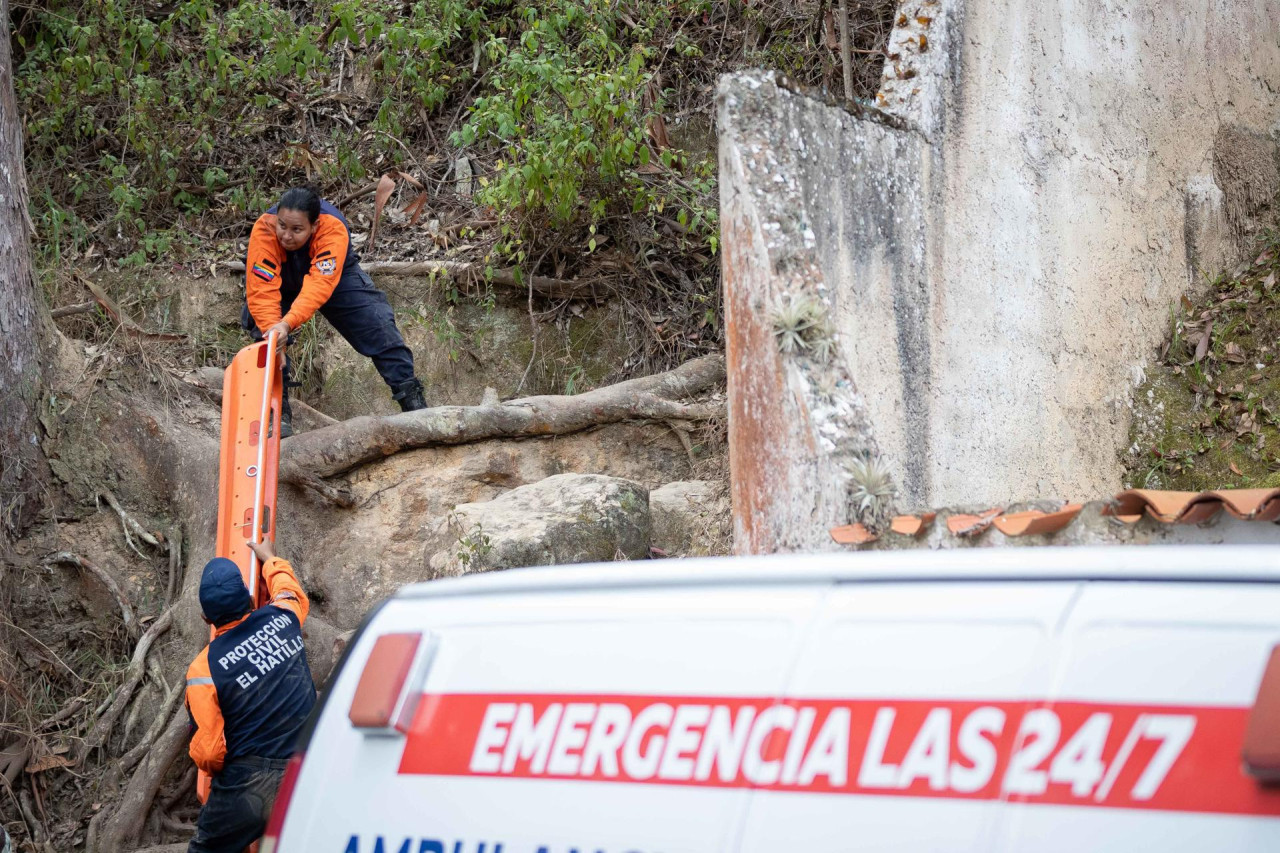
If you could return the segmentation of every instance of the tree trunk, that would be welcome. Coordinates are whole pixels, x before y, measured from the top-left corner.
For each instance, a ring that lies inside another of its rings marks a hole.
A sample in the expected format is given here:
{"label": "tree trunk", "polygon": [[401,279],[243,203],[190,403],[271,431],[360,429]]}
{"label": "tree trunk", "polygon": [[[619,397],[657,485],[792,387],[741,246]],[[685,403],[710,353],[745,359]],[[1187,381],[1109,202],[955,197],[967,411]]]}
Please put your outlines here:
{"label": "tree trunk", "polygon": [[39,339],[46,313],[33,273],[30,243],[31,229],[26,206],[22,127],[15,96],[9,33],[9,0],[0,0],[0,18],[5,24],[4,38],[0,38],[0,247],[0,552],[4,549],[33,518],[40,507],[47,470],[39,443],[35,411],[43,386]]}

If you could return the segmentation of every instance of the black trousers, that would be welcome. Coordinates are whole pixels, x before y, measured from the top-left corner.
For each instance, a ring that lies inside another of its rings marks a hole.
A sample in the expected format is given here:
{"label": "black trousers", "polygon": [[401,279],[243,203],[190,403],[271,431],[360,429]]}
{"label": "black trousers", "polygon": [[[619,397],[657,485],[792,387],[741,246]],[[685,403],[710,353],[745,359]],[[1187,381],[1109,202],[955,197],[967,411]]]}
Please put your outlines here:
{"label": "black trousers", "polygon": [[[377,288],[358,264],[344,269],[338,284],[328,300],[318,311],[359,354],[370,358],[386,384],[393,390],[415,377],[412,352],[405,343],[395,323],[394,313],[384,293]],[[263,339],[251,315],[246,302],[242,310],[242,325],[256,342]],[[288,311],[299,291],[283,284],[281,290],[282,315]],[[289,379],[289,365],[286,358],[285,379]]]}
{"label": "black trousers", "polygon": [[188,848],[188,853],[242,853],[264,833],[287,762],[283,759],[244,757],[228,763],[212,781],[209,797],[199,815],[196,833]]}

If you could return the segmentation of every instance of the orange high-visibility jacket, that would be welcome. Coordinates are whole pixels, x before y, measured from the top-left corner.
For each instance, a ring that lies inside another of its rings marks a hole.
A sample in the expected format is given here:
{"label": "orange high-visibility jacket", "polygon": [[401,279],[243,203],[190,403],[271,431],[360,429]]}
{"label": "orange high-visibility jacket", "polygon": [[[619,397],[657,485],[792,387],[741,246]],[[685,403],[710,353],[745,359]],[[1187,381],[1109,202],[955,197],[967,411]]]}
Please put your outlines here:
{"label": "orange high-visibility jacket", "polygon": [[[186,679],[186,705],[196,728],[188,751],[197,767],[215,776],[222,768],[227,756],[226,720],[223,715],[209,660],[210,646],[206,646],[188,668]],[[300,623],[305,623],[309,609],[309,601],[288,561],[281,558],[272,558],[262,568],[262,580],[266,583],[270,596],[268,603],[254,614],[272,607],[288,611],[295,615]],[[247,614],[238,620],[217,628],[214,636],[215,640],[245,622],[252,614]]]}
{"label": "orange high-visibility jacket", "polygon": [[296,330],[327,302],[341,278],[350,246],[350,235],[347,225],[335,207],[323,201],[308,248],[310,265],[287,314],[281,317],[281,286],[284,278],[287,254],[276,236],[277,218],[274,209],[258,218],[252,230],[246,260],[246,297],[250,313],[262,332],[282,319],[287,320],[291,329]]}

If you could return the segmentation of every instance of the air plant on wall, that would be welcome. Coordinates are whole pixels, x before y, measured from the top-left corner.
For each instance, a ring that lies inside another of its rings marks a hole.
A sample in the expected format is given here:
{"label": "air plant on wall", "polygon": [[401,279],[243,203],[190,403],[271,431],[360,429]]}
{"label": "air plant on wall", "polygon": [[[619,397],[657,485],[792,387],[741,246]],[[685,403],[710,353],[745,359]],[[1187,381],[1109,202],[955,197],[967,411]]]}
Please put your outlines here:
{"label": "air plant on wall", "polygon": [[784,294],[777,299],[772,316],[773,330],[781,352],[790,355],[808,354],[822,362],[828,361],[834,353],[834,335],[829,323],[827,307],[818,299],[804,294]]}
{"label": "air plant on wall", "polygon": [[889,464],[883,457],[867,455],[853,460],[849,467],[852,479],[851,500],[854,518],[876,534],[882,530],[890,517],[892,499],[896,493]]}

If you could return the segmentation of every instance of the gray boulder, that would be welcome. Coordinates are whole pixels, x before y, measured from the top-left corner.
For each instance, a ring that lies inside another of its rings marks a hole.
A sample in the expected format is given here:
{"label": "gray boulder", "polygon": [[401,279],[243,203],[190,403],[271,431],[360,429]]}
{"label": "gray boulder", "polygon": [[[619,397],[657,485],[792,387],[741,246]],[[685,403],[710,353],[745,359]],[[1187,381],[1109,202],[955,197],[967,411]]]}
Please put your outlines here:
{"label": "gray boulder", "polygon": [[650,535],[649,497],[647,488],[633,481],[600,475],[561,474],[510,490],[491,501],[459,504],[449,516],[445,537],[446,546],[435,553],[429,560],[432,576],[439,577],[514,567],[647,558]]}
{"label": "gray boulder", "polygon": [[681,481],[668,484],[652,491],[649,499],[652,524],[652,545],[668,556],[704,556],[728,554],[731,548],[730,504],[725,485],[707,481]]}

